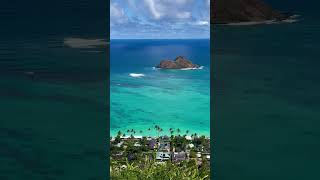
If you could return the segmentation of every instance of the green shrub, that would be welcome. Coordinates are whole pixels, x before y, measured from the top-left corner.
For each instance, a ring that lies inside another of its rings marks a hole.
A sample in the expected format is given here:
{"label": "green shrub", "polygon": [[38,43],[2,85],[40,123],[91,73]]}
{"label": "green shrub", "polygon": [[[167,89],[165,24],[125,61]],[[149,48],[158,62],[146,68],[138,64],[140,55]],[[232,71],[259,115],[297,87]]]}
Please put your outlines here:
{"label": "green shrub", "polygon": [[153,161],[148,160],[144,162],[139,163],[139,165],[132,163],[126,162],[126,164],[122,164],[118,162],[111,160],[111,169],[110,167],[111,175],[110,179],[117,180],[123,180],[127,179],[132,180],[138,180],[142,179],[149,180],[159,180],[157,179],[166,180],[206,180],[210,179],[210,172],[209,167],[202,166],[200,169],[195,162],[183,162],[179,164],[172,164],[171,162],[167,162],[164,164],[158,164]]}

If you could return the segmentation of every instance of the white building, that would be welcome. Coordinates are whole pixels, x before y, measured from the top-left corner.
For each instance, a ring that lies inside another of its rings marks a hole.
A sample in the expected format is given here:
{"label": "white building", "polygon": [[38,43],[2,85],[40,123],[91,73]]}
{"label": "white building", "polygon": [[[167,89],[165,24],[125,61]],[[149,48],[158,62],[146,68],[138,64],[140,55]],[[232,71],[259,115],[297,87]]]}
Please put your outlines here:
{"label": "white building", "polygon": [[163,161],[171,160],[170,159],[171,157],[170,152],[157,152],[156,155],[156,160]]}

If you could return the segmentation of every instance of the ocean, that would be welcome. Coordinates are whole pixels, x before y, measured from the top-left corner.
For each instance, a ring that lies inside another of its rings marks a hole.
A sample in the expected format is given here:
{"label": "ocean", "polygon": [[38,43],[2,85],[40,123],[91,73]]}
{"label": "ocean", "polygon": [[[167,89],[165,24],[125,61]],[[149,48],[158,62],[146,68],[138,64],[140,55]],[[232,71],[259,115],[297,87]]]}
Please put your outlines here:
{"label": "ocean", "polygon": [[[203,108],[191,107],[195,104],[207,103],[209,83],[204,83],[210,77],[204,72],[209,71],[209,42],[191,41],[174,40],[162,44],[163,48],[153,41],[145,42],[137,46],[122,40],[111,42],[111,90],[125,92],[123,98],[113,92],[111,102],[117,100],[123,110],[127,107],[130,93],[138,100],[129,111],[111,112],[117,117],[110,122],[112,135],[118,130],[125,131],[129,128],[146,133],[146,128],[158,123],[167,134],[168,127],[186,129],[206,134],[210,129],[214,136],[214,163],[212,167],[218,179],[254,179],[320,179],[318,169],[320,159],[319,96],[319,45],[320,41],[317,4],[297,1],[293,6],[292,0],[288,1],[274,1],[274,7],[286,11],[296,12],[301,15],[302,20],[293,24],[282,24],[238,27],[214,26],[211,44],[214,50],[212,54],[213,60],[213,106],[211,125],[205,119],[208,114],[196,120],[190,119],[196,114],[204,111],[207,105]],[[63,47],[64,38],[106,38],[108,34],[108,2],[78,1],[7,1],[1,6],[0,77],[0,138],[0,179],[103,179],[108,175],[107,158],[108,130],[107,83],[107,56],[105,48],[84,49]],[[182,71],[162,72],[151,69],[163,58],[173,58],[182,54],[205,67],[200,71]],[[148,117],[145,126],[141,125],[142,119],[131,120],[132,116]],[[142,78],[130,78],[129,73],[142,73],[146,76]],[[166,106],[177,105],[178,113],[170,113]],[[180,120],[176,118],[160,118],[162,114],[177,114]],[[162,103],[156,107],[148,106],[153,98]],[[156,85],[157,81],[151,81],[148,77],[163,81],[164,89]],[[158,110],[161,115],[146,115],[151,110]],[[157,93],[152,97],[142,97],[151,91]],[[182,101],[167,100],[162,96],[177,98]],[[121,113],[130,114],[129,118],[120,118]],[[113,48],[114,43],[119,45],[123,44],[122,48]],[[140,55],[132,56],[135,51],[140,50]],[[143,51],[143,45],[150,47],[147,51]],[[133,88],[124,87],[126,81]],[[116,55],[123,58],[114,59]],[[120,53],[114,54],[118,49]]]}
{"label": "ocean", "polygon": [[[47,176],[56,179],[70,178],[79,176],[78,170],[82,169],[88,172],[81,175],[88,178],[101,177],[100,170],[104,169],[105,139],[107,135],[106,130],[107,123],[106,76],[106,61],[104,60],[106,56],[104,48],[80,49],[65,47],[63,37],[56,37],[56,42],[48,46],[55,45],[57,47],[47,48],[49,42],[43,42],[34,39],[30,40],[24,39],[20,41],[9,40],[15,47],[4,45],[0,47],[3,51],[2,58],[0,62],[0,100],[1,113],[0,132],[0,149],[1,169],[1,179],[24,179],[35,179]],[[89,133],[96,129],[97,133]]]}
{"label": "ocean", "polygon": [[[211,128],[215,141],[214,146],[214,169],[217,180],[232,179],[288,179],[292,180],[311,179],[320,179],[318,170],[320,157],[320,120],[320,98],[319,94],[320,88],[319,54],[320,38],[319,34],[320,26],[315,17],[310,15],[307,11],[298,11],[300,16],[298,22],[290,24],[291,23],[251,26],[214,26],[213,54],[214,66],[213,71],[214,75],[213,84],[213,124]],[[298,6],[289,8],[299,10]]]}
{"label": "ocean", "polygon": [[[178,134],[176,130],[181,129],[179,134],[184,135],[187,130],[189,135],[194,134],[209,136],[210,132],[210,39],[188,40],[118,40],[111,40],[110,47],[110,107],[111,111],[110,122],[110,133],[112,137],[120,131],[128,136],[132,135],[146,135],[154,136],[158,134],[153,127],[158,124],[163,130],[160,135],[170,135],[170,128],[175,129],[175,134]],[[180,55],[203,67],[196,70],[163,70],[154,68],[162,59],[173,59]],[[136,133],[131,132],[132,128]]]}
{"label": "ocean", "polygon": [[69,38],[98,39],[107,37],[108,3],[88,1],[59,1],[45,2],[36,0],[32,2],[26,2],[6,1],[2,3],[0,10],[2,24],[0,30],[0,163],[0,179],[5,180],[10,179],[30,179],[34,180],[41,179],[102,179],[107,176],[107,159],[105,155],[107,150],[107,93],[107,60],[106,47],[80,48],[72,48],[65,45],[65,40]]}

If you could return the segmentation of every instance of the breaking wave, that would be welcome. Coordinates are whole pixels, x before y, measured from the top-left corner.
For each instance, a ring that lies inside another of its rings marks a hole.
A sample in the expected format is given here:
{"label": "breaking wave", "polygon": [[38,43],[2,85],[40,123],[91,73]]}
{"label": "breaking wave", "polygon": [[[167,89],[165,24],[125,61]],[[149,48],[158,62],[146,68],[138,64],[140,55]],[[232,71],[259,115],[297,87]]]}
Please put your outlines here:
{"label": "breaking wave", "polygon": [[136,73],[130,73],[129,76],[136,78],[144,77],[145,75],[146,74]]}
{"label": "breaking wave", "polygon": [[200,70],[204,68],[204,66],[201,66],[197,68],[183,68],[179,70]]}

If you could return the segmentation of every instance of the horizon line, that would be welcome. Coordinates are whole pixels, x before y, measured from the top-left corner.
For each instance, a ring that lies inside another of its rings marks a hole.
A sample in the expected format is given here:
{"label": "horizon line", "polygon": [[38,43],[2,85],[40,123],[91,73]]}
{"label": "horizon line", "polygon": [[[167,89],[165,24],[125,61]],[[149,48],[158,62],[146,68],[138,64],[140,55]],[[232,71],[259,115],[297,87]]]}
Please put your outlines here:
{"label": "horizon line", "polygon": [[208,37],[210,38],[110,38],[110,40],[209,40],[212,38]]}

